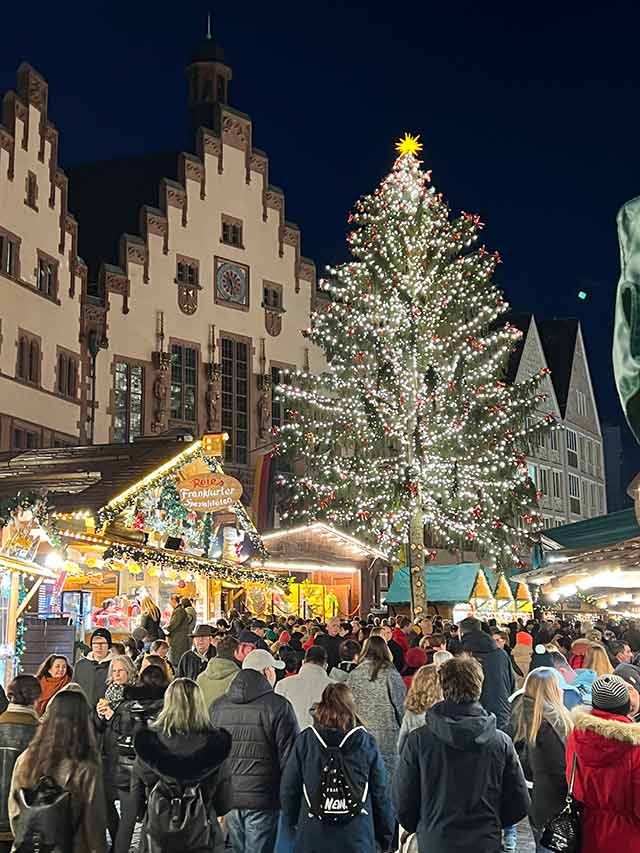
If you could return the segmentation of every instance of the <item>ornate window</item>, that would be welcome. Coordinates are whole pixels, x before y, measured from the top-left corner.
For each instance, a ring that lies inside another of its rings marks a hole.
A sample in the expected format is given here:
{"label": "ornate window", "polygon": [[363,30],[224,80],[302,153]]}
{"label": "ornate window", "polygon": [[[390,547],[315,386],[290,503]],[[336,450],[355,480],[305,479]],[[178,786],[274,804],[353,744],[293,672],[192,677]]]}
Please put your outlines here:
{"label": "ornate window", "polygon": [[197,260],[178,255],[177,257],[176,280],[178,287],[178,304],[181,311],[185,314],[190,316],[196,312],[198,303],[198,291],[200,290],[199,279],[199,264]]}
{"label": "ornate window", "polygon": [[19,278],[19,252],[20,242],[19,238],[7,231],[0,230],[0,273],[15,278]]}
{"label": "ornate window", "polygon": [[119,359],[115,361],[114,376],[113,419],[112,436],[114,442],[131,442],[137,437],[143,435],[144,413],[144,367],[140,364]]}
{"label": "ornate window", "polygon": [[41,446],[41,431],[36,428],[32,428],[20,425],[14,425],[11,430],[11,449],[23,450],[30,449],[35,449]]}
{"label": "ornate window", "polygon": [[19,331],[17,347],[16,377],[22,381],[37,386],[40,384],[41,365],[41,350],[39,338],[27,332]]}
{"label": "ornate window", "polygon": [[197,423],[197,386],[198,364],[198,347],[184,343],[171,343],[171,419],[183,422]]}
{"label": "ornate window", "polygon": [[243,224],[241,220],[222,213],[222,242],[226,244],[239,248],[244,248],[243,243]]}
{"label": "ornate window", "polygon": [[267,332],[272,336],[276,336],[280,334],[282,327],[282,314],[284,313],[283,302],[283,290],[282,285],[265,280],[263,283],[263,297],[262,306],[265,310],[265,327]]}
{"label": "ornate window", "polygon": [[37,287],[40,293],[52,299],[57,298],[58,284],[58,262],[43,253],[38,253]]}
{"label": "ornate window", "polygon": [[56,390],[58,394],[71,399],[76,399],[78,387],[79,365],[79,358],[74,354],[64,350],[59,350],[57,360]]}
{"label": "ornate window", "polygon": [[34,172],[29,171],[25,180],[25,204],[37,211],[38,209],[37,205],[38,193],[37,178]]}
{"label": "ornate window", "polygon": [[249,434],[249,381],[250,369],[249,365],[250,345],[247,340],[221,336],[221,429],[229,435],[225,450],[225,461],[243,465],[248,464]]}

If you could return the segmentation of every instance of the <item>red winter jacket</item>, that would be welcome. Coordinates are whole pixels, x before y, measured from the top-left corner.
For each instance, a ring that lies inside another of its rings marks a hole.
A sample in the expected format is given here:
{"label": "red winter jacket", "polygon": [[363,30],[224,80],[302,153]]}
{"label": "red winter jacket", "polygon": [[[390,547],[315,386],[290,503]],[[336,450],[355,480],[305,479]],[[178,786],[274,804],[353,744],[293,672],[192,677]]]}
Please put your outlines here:
{"label": "red winter jacket", "polygon": [[409,649],[409,640],[406,634],[398,627],[394,627],[392,634],[392,638],[402,649],[405,654]]}
{"label": "red winter jacket", "polygon": [[583,668],[584,664],[584,658],[588,649],[592,643],[584,638],[580,638],[572,643],[571,650],[571,654],[569,658],[569,665],[575,670]]}
{"label": "red winter jacket", "polygon": [[631,723],[628,718],[594,710],[589,713],[580,707],[573,712],[575,726],[566,743],[567,780],[570,776],[574,751],[577,756],[577,764],[574,797],[584,804],[582,853],[637,853],[640,848],[640,724]]}

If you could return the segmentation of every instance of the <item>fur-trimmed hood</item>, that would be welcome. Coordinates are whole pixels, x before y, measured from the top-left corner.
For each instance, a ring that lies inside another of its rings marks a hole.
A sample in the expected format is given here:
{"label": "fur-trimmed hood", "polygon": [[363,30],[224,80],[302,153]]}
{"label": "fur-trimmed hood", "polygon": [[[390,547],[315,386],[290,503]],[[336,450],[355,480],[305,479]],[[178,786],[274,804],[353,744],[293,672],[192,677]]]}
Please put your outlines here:
{"label": "fur-trimmed hood", "polygon": [[632,723],[628,717],[595,710],[589,712],[582,706],[573,710],[571,715],[574,722],[576,733],[583,732],[591,732],[609,740],[613,740],[636,746],[640,746],[640,723]]}
{"label": "fur-trimmed hood", "polygon": [[142,729],[135,736],[134,747],[139,760],[149,769],[156,774],[190,784],[200,783],[215,773],[228,756],[231,748],[231,735],[224,729],[218,728],[202,734],[168,736],[149,729]]}
{"label": "fur-trimmed hood", "polygon": [[572,713],[575,728],[573,735],[579,765],[590,768],[597,772],[607,768],[618,767],[630,750],[640,746],[640,724],[633,723],[626,717],[593,710],[590,714],[583,706],[574,709]]}

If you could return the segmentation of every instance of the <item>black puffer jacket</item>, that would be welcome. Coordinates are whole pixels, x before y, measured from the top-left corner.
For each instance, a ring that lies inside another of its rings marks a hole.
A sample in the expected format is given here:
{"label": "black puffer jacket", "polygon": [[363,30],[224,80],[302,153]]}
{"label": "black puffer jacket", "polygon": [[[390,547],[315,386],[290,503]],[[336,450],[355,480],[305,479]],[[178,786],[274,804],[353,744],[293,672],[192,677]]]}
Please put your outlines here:
{"label": "black puffer jacket", "polygon": [[503,827],[514,825],[527,815],[529,798],[521,766],[510,738],[496,729],[495,718],[477,703],[457,704],[445,701],[437,704],[427,712],[425,724],[409,734],[400,756],[394,779],[393,798],[399,823],[410,832],[417,832],[419,849],[433,853],[500,853]]}
{"label": "black puffer jacket", "polygon": [[211,717],[214,725],[224,728],[231,734],[232,744],[229,759],[231,774],[231,794],[232,808],[263,810],[280,808],[279,793],[281,776],[299,730],[293,708],[288,700],[274,693],[273,689],[263,674],[252,670],[242,670],[234,679],[227,692],[211,705]]}
{"label": "black puffer jacket", "polygon": [[478,630],[463,635],[462,642],[463,651],[469,653],[481,664],[484,674],[484,680],[480,703],[487,711],[495,714],[497,726],[502,731],[508,726],[511,712],[509,698],[515,691],[515,678],[508,655],[496,645],[495,641],[487,634]]}
{"label": "black puffer jacket", "polygon": [[229,794],[230,782],[226,760],[231,746],[231,739],[228,732],[218,729],[202,734],[178,734],[170,737],[152,729],[142,729],[135,736],[134,743],[136,758],[134,766],[131,790],[135,800],[138,816],[142,815],[148,794],[160,778],[174,780],[182,784],[200,784],[205,801],[218,817],[226,814],[230,807]]}
{"label": "black puffer jacket", "polygon": [[165,688],[153,688],[145,686],[130,686],[125,688],[123,701],[117,706],[112,717],[108,721],[94,713],[94,724],[98,732],[102,734],[102,746],[104,785],[108,797],[116,799],[119,791],[128,791],[130,787],[132,769],[135,757],[133,745],[135,734],[146,726],[162,710]]}
{"label": "black puffer jacket", "polygon": [[192,648],[182,655],[178,666],[177,677],[189,678],[195,680],[207,667],[209,660],[213,659],[217,654],[215,646],[209,646],[204,661]]}

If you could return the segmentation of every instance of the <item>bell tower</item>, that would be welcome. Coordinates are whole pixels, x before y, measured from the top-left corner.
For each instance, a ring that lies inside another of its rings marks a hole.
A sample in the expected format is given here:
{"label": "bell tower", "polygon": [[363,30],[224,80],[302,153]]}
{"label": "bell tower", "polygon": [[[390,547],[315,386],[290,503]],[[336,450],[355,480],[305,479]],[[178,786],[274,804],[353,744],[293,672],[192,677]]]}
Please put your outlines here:
{"label": "bell tower", "polygon": [[189,123],[190,139],[193,144],[199,127],[204,126],[220,132],[219,105],[227,105],[229,85],[232,78],[232,71],[225,61],[224,49],[212,38],[211,15],[208,15],[207,35],[196,47],[187,66]]}

